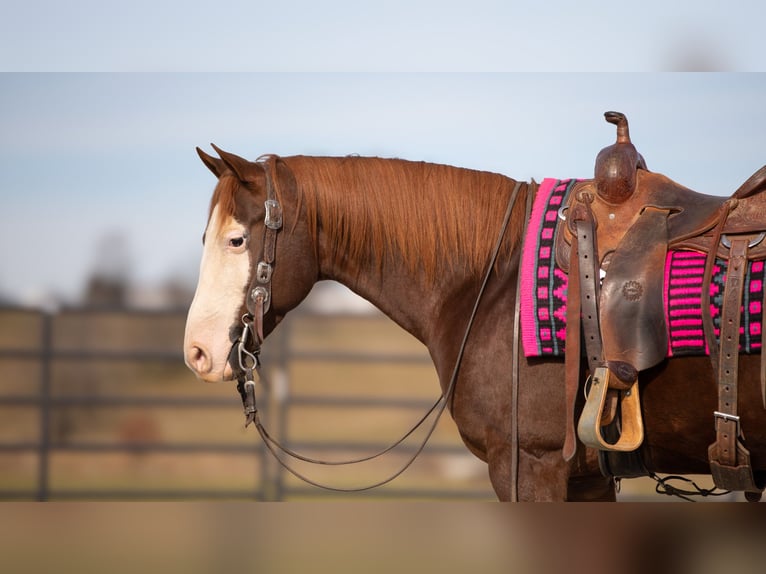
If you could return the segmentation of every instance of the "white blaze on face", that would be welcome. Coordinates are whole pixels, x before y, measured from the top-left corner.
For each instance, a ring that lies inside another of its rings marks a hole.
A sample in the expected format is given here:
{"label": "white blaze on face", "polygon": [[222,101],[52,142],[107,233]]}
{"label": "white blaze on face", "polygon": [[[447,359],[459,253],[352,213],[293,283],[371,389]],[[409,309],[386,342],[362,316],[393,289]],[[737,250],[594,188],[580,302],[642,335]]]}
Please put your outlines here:
{"label": "white blaze on face", "polygon": [[185,332],[184,351],[186,364],[201,379],[212,382],[232,379],[233,374],[228,361],[232,346],[229,336],[230,328],[240,320],[239,313],[248,284],[250,272],[250,259],[248,251],[247,229],[232,217],[219,218],[217,205],[211,215],[206,232],[198,285],[188,314]]}

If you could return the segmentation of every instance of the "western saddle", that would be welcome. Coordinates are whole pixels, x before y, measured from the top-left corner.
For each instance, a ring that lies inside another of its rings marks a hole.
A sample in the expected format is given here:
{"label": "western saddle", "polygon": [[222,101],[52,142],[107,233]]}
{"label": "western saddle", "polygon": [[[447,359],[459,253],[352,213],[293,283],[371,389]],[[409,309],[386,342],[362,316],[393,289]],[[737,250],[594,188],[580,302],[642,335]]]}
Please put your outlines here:
{"label": "western saddle", "polygon": [[[567,430],[564,455],[568,460],[576,451],[574,405],[581,378],[580,356],[586,356],[590,382],[586,402],[577,425],[577,435],[584,444],[604,452],[616,451],[626,453],[636,451],[643,441],[643,424],[640,409],[638,373],[663,361],[667,356],[668,336],[663,305],[664,268],[668,249],[689,249],[707,254],[702,299],[704,333],[718,385],[718,410],[714,412],[716,440],[708,450],[712,476],[717,487],[745,492],[749,498],[759,497],[763,487],[756,484],[737,415],[737,387],[740,311],[748,260],[766,259],[766,192],[766,165],[747,180],[730,198],[699,194],[647,169],[645,161],[631,142],[626,115],[608,111],[604,118],[617,127],[617,141],[597,154],[594,179],[581,181],[572,190],[561,212],[557,231],[556,256],[558,264],[568,273],[566,356]],[[709,301],[712,268],[717,257],[728,261],[727,280],[723,296],[720,339],[715,336]],[[761,391],[766,409],[766,369],[762,369]]]}

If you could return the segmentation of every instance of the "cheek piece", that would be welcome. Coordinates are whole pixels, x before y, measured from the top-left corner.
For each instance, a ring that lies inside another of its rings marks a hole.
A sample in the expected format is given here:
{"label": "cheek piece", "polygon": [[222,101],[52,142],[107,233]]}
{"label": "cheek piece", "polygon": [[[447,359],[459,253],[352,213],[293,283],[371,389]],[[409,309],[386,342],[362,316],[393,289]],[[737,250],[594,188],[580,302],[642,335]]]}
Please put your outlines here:
{"label": "cheek piece", "polygon": [[[257,411],[255,395],[255,374],[260,378],[260,350],[264,339],[263,318],[270,308],[272,287],[271,282],[275,260],[277,235],[283,224],[282,210],[274,192],[272,175],[275,170],[273,158],[266,158],[267,186],[267,198],[264,204],[265,209],[264,224],[264,236],[261,259],[256,267],[253,283],[248,290],[247,303],[248,312],[242,318],[243,328],[237,344],[237,357],[239,370],[237,387],[243,402],[246,419],[245,426],[257,421]],[[252,337],[252,351],[248,349],[248,340]]]}

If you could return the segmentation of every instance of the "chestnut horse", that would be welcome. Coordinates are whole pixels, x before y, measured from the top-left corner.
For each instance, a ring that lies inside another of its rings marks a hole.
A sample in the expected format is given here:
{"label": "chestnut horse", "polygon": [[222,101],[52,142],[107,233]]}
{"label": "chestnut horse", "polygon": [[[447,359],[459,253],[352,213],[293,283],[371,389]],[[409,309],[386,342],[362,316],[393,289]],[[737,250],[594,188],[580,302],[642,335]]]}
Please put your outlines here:
{"label": "chestnut horse", "polygon": [[[262,315],[261,336],[267,336],[289,311],[298,306],[318,280],[336,280],[369,301],[428,348],[444,392],[448,387],[466,328],[517,182],[501,175],[441,165],[380,158],[269,157],[255,163],[216,148],[219,159],[197,150],[204,163],[218,177],[205,233],[199,283],[187,320],[184,347],[186,364],[204,381],[232,380],[240,374],[235,352],[244,314],[253,312],[253,291],[260,283],[268,286],[259,299]],[[450,413],[468,450],[488,464],[489,477],[499,499],[528,501],[615,500],[615,481],[601,474],[597,452],[579,443],[576,455],[567,462],[562,455],[565,433],[564,362],[558,359],[529,359],[513,352],[516,294],[527,195],[534,193],[535,185],[522,185],[467,341],[450,402]],[[655,473],[709,474],[707,448],[715,439],[713,416],[718,400],[710,362],[706,357],[672,358],[640,374],[645,432],[643,455],[646,467]],[[758,385],[759,357],[743,356],[740,362],[740,412],[756,472],[766,470],[766,429]],[[518,368],[518,392],[512,392],[512,369]]]}

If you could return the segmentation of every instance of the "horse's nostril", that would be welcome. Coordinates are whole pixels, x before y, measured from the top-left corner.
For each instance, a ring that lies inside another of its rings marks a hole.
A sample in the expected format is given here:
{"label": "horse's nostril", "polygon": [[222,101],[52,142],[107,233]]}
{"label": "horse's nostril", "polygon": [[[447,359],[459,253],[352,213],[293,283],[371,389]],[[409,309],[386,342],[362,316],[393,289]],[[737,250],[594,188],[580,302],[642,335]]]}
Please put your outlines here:
{"label": "horse's nostril", "polygon": [[198,374],[207,374],[212,368],[212,362],[209,354],[201,347],[197,345],[192,345],[187,352],[187,358],[186,356],[187,365]]}

